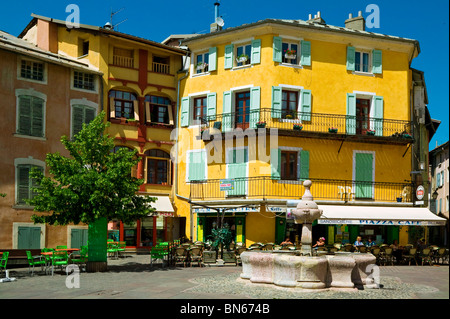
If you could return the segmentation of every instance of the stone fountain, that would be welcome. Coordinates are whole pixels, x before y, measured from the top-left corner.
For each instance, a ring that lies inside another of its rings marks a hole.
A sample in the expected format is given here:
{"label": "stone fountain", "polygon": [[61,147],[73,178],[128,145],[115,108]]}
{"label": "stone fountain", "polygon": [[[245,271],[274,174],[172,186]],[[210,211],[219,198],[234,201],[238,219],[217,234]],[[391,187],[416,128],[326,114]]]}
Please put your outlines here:
{"label": "stone fountain", "polygon": [[351,288],[357,287],[379,288],[378,277],[373,275],[376,259],[371,253],[361,253],[339,252],[318,256],[314,256],[312,249],[312,223],[322,215],[322,211],[314,201],[310,190],[312,182],[308,180],[303,183],[305,192],[301,200],[292,212],[296,224],[302,224],[301,249],[293,251],[280,250],[266,251],[246,251],[241,253],[242,271],[240,278],[248,280],[252,283],[262,283],[285,287],[312,289],[333,288]]}

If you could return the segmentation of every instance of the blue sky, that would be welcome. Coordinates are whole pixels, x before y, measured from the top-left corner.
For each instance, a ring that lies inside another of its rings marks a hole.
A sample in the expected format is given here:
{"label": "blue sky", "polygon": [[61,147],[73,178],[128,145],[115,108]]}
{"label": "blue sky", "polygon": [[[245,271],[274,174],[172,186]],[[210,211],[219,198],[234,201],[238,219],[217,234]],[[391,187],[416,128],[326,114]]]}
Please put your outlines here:
{"label": "blue sky", "polygon": [[[449,29],[448,20],[449,0],[408,1],[378,0],[347,0],[343,1],[329,0],[314,1],[292,0],[287,2],[268,0],[221,0],[219,14],[225,22],[224,28],[237,26],[269,18],[282,19],[298,19],[307,20],[310,13],[314,15],[319,11],[327,24],[342,26],[351,12],[355,17],[360,10],[366,18],[370,13],[365,11],[368,4],[376,4],[380,10],[380,28],[366,30],[380,33],[416,39],[420,42],[421,54],[412,63],[412,67],[424,71],[429,100],[428,107],[433,118],[442,121],[438,131],[430,143],[430,150],[436,146],[436,141],[441,144],[448,140],[449,123]],[[8,3],[8,10],[0,10],[0,29],[17,36],[29,22],[33,13],[63,20],[67,18],[66,7],[70,4],[76,4],[80,7],[80,23],[101,26],[110,20],[111,8],[115,11],[122,9],[113,19],[113,25],[127,19],[117,27],[119,31],[160,42],[171,34],[206,33],[214,19],[214,0],[172,0],[168,1],[154,0],[126,0],[103,1],[71,0],[67,1],[33,0],[22,0]]]}

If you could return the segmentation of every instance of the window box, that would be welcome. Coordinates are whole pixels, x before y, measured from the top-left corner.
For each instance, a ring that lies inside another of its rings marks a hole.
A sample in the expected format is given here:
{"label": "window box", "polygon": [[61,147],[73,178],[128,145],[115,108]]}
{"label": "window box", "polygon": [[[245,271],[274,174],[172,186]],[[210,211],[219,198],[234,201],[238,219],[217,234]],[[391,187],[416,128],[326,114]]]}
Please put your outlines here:
{"label": "window box", "polygon": [[236,59],[237,63],[246,63],[249,58],[248,55],[244,54],[239,55]]}
{"label": "window box", "polygon": [[402,134],[403,139],[404,138],[411,139],[412,137],[412,135],[405,133],[407,134]]}
{"label": "window box", "polygon": [[366,133],[366,135],[373,136],[375,135],[375,130],[367,130]]}
{"label": "window box", "polygon": [[338,132],[338,128],[334,128],[332,127],[328,129],[329,133],[337,133]]}
{"label": "window box", "polygon": [[197,71],[201,71],[203,72],[208,66],[208,64],[204,62],[200,62],[196,65],[196,69]]}
{"label": "window box", "polygon": [[284,54],[285,59],[296,59],[296,50],[294,49],[287,49],[283,51],[285,52],[285,54],[285,56]]}
{"label": "window box", "polygon": [[266,126],[266,122],[258,122],[257,124],[256,122],[256,127],[259,128],[265,128]]}
{"label": "window box", "polygon": [[303,128],[303,126],[302,125],[294,124],[293,127],[294,131],[295,130],[301,131]]}

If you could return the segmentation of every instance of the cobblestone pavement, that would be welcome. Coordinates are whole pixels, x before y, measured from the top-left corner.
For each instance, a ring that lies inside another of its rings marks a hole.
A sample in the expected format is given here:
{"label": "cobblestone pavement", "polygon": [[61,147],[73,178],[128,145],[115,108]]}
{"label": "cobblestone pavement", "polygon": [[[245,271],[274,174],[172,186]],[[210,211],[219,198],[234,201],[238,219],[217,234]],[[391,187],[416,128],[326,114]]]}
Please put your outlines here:
{"label": "cobblestone pavement", "polygon": [[254,299],[449,299],[449,265],[421,266],[380,266],[380,277],[381,289],[367,289],[363,290],[353,289],[332,289],[310,292],[264,285],[249,285],[248,281],[239,279],[241,267],[232,266],[216,267],[164,267],[160,264],[156,264],[151,269],[148,255],[139,255],[115,260],[108,260],[108,272],[102,273],[89,273],[81,272],[79,279],[79,288],[67,288],[66,283],[72,284],[76,283],[58,269],[53,276],[44,274],[38,267],[34,276],[29,275],[28,268],[11,268],[9,278],[16,278],[16,281],[0,283],[0,299],[186,299],[239,299],[243,300]]}

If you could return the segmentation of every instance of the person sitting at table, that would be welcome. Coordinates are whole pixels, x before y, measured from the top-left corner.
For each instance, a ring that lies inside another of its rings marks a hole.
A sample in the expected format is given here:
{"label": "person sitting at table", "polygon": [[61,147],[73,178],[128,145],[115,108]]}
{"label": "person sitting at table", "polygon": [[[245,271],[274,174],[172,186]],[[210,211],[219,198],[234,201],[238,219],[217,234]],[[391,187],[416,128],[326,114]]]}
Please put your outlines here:
{"label": "person sitting at table", "polygon": [[324,237],[320,237],[318,241],[317,241],[315,245],[311,246],[316,249],[319,247],[321,247],[325,246],[325,239]]}
{"label": "person sitting at table", "polygon": [[281,244],[281,246],[289,245],[293,245],[293,243],[291,242],[289,237],[286,237],[285,242],[284,240]]}
{"label": "person sitting at table", "polygon": [[370,247],[369,248],[373,246],[375,246],[375,242],[371,240],[373,239],[370,237],[369,236],[367,243],[366,242],[366,247]]}
{"label": "person sitting at table", "polygon": [[402,258],[402,252],[401,248],[398,244],[398,241],[396,240],[394,240],[392,244],[391,243],[390,248],[392,248],[392,253],[395,258],[397,264],[399,264]]}
{"label": "person sitting at table", "polygon": [[356,240],[353,245],[356,246],[362,246],[364,245],[362,241],[362,239],[359,235],[356,239]]}

